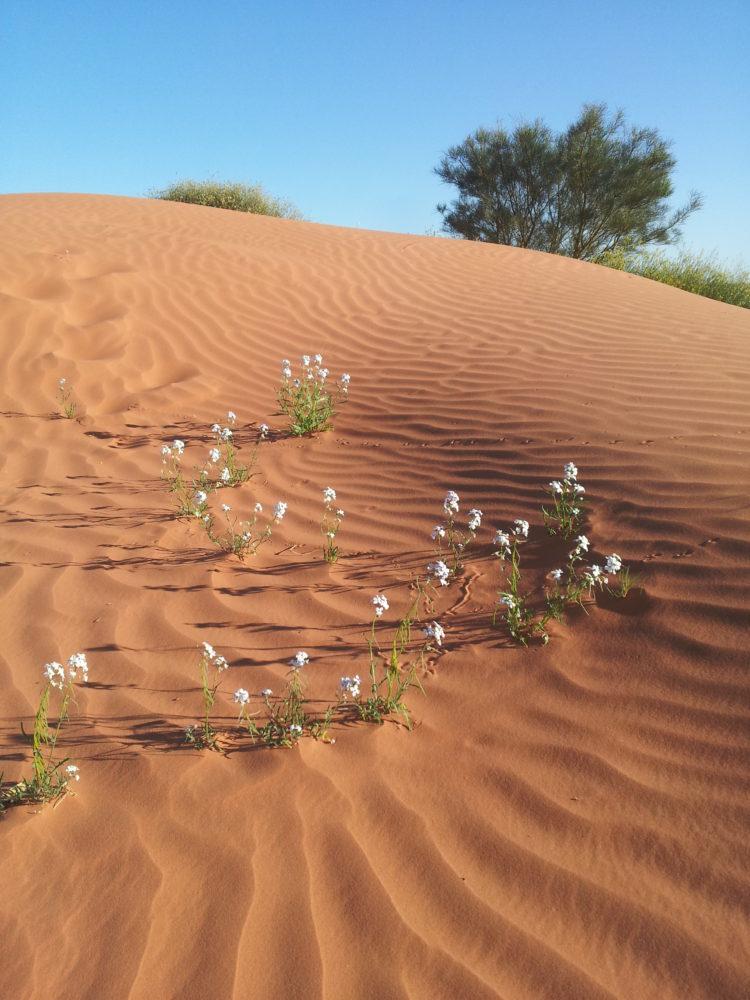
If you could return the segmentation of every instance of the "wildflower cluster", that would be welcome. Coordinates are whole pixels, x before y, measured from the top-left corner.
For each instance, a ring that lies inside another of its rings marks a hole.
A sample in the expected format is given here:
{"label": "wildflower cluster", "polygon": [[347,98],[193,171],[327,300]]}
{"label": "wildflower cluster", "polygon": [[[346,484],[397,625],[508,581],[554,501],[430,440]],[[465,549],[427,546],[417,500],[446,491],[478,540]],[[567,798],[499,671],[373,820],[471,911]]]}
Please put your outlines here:
{"label": "wildflower cluster", "polygon": [[257,457],[258,443],[251,458],[249,466],[244,466],[238,463],[233,428],[236,422],[236,414],[230,410],[227,415],[227,427],[215,422],[211,427],[211,432],[214,437],[214,442],[208,453],[208,457],[198,477],[199,484],[212,489],[237,486],[247,480]]}
{"label": "wildflower cluster", "polygon": [[574,463],[569,462],[563,467],[563,480],[553,480],[546,489],[551,495],[553,506],[550,510],[543,506],[542,513],[545,525],[550,535],[559,534],[565,539],[569,539],[582,528],[584,517],[585,489],[578,481],[578,470]]}
{"label": "wildflower cluster", "polygon": [[368,642],[370,665],[370,690],[367,698],[360,698],[360,678],[343,677],[340,682],[342,693],[350,695],[362,720],[382,724],[389,715],[395,714],[401,717],[408,729],[412,727],[411,714],[403,698],[411,687],[416,687],[424,693],[418,674],[419,669],[424,666],[428,652],[434,649],[432,643],[441,646],[445,634],[439,623],[433,622],[424,629],[425,641],[419,648],[409,664],[402,666],[401,660],[411,641],[412,627],[418,615],[421,603],[426,605],[425,591],[420,581],[416,580],[412,585],[412,599],[405,613],[398,623],[388,651],[384,652],[379,644],[376,625],[390,605],[385,594],[377,594],[372,598],[373,614]]}
{"label": "wildflower cluster", "polygon": [[335,506],[337,495],[335,490],[331,487],[325,487],[322,491],[324,508],[321,526],[321,530],[324,537],[323,555],[326,562],[333,563],[337,561],[340,550],[336,544],[336,538],[345,514],[344,510]]}
{"label": "wildflower cluster", "polygon": [[257,457],[258,448],[265,435],[260,433],[248,466],[238,463],[233,427],[237,419],[236,414],[230,410],[227,415],[227,426],[215,422],[210,429],[214,440],[201,467],[189,475],[183,474],[182,461],[186,446],[184,440],[176,439],[170,444],[165,444],[161,447],[162,465],[162,477],[176,497],[179,515],[201,518],[205,522],[209,522],[208,503],[209,495],[216,490],[240,485],[249,478]]}
{"label": "wildflower cluster", "polygon": [[305,733],[316,739],[331,743],[330,728],[335,706],[331,704],[321,718],[308,715],[304,693],[303,668],[311,661],[308,652],[300,650],[290,659],[287,686],[281,697],[272,702],[272,689],[265,689],[260,694],[265,710],[265,718],[261,725],[257,720],[260,713],[250,713],[251,696],[245,688],[239,688],[234,695],[234,701],[240,706],[239,721],[245,728],[253,741],[258,740],[265,745],[273,747],[293,747]]}
{"label": "wildflower cluster", "polygon": [[218,741],[218,734],[211,723],[210,716],[220,684],[220,674],[230,666],[225,657],[218,654],[212,645],[207,642],[202,642],[202,652],[199,663],[199,672],[203,701],[204,713],[200,723],[188,726],[185,732],[186,741],[199,749],[221,750]]}
{"label": "wildflower cluster", "polygon": [[58,404],[63,415],[68,419],[72,419],[76,416],[77,410],[77,404],[73,397],[73,390],[68,384],[66,378],[60,378],[58,382]]}
{"label": "wildflower cluster", "polygon": [[574,603],[585,609],[583,602],[585,597],[591,598],[597,588],[602,589],[608,584],[610,576],[617,575],[622,568],[622,559],[615,553],[607,556],[603,565],[579,566],[591,546],[586,535],[577,535],[564,568],[553,569],[546,577],[551,582],[544,590],[544,605],[542,609],[532,607],[529,594],[522,592],[519,544],[527,539],[529,530],[528,522],[517,519],[511,532],[498,531],[495,537],[495,554],[506,568],[505,587],[500,593],[493,623],[497,621],[498,613],[502,617],[510,635],[517,642],[525,646],[532,637],[540,638],[545,645],[549,640],[547,626],[551,620],[561,621],[566,607]]}
{"label": "wildflower cluster", "polygon": [[279,408],[289,417],[291,435],[302,436],[329,429],[335,412],[334,393],[339,400],[347,399],[351,377],[346,373],[341,376],[335,387],[331,387],[329,369],[324,367],[322,355],[303,355],[299,376],[294,376],[290,360],[286,359],[281,362],[281,383],[278,393]]}
{"label": "wildflower cluster", "polygon": [[269,541],[272,536],[274,526],[278,525],[285,516],[288,506],[285,501],[278,501],[274,506],[270,517],[264,527],[257,527],[264,510],[262,503],[256,502],[248,519],[241,520],[232,515],[232,507],[226,503],[220,504],[224,517],[224,528],[217,532],[214,516],[205,512],[200,513],[209,538],[212,542],[225,551],[235,554],[242,561],[249,555],[254,555],[263,544]]}
{"label": "wildflower cluster", "polygon": [[[444,546],[451,555],[452,567],[449,572],[455,574],[461,569],[461,558],[469,544],[474,540],[481,525],[483,514],[478,508],[473,508],[468,511],[466,530],[461,529],[455,521],[460,509],[460,497],[455,491],[449,490],[446,494],[443,504],[444,522],[435,526],[432,531],[431,536],[435,546],[437,556],[442,558]],[[442,585],[446,585],[448,581],[446,577],[445,584],[437,573]],[[445,565],[441,558],[439,565]]]}
{"label": "wildflower cluster", "polygon": [[[69,784],[80,780],[79,768],[66,757],[57,760],[56,750],[61,728],[68,718],[70,702],[73,697],[73,688],[76,681],[87,682],[89,673],[87,657],[83,652],[71,654],[65,665],[55,661],[45,664],[42,674],[46,683],[36,712],[32,737],[32,776],[21,780],[4,792],[0,792],[0,812],[7,806],[26,803],[56,801],[70,791]],[[54,728],[50,723],[50,711],[53,698],[58,702],[57,722]]]}

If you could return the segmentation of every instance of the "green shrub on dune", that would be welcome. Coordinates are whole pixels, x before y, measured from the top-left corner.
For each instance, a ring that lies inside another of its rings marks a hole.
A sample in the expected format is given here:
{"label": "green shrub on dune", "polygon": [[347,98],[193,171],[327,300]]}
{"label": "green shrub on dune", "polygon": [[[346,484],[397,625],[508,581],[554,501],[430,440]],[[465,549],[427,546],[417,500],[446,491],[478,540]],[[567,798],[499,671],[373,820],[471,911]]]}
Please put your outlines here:
{"label": "green shrub on dune", "polygon": [[150,197],[160,199],[276,217],[294,219],[302,219],[301,213],[290,203],[269,194],[259,185],[211,181],[196,181],[188,179],[176,182],[162,189],[149,192]]}
{"label": "green shrub on dune", "polygon": [[733,267],[721,264],[709,255],[684,251],[672,259],[659,251],[641,251],[629,252],[618,250],[604,254],[598,259],[598,263],[668,284],[690,292],[744,308],[750,308],[750,271],[738,266]]}

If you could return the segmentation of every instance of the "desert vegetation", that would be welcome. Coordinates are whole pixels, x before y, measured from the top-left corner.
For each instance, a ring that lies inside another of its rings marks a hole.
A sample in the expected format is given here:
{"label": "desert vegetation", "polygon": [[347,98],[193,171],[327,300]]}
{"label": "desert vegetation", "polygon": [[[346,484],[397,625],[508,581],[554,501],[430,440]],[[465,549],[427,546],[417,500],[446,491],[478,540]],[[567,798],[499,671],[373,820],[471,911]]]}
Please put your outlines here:
{"label": "desert vegetation", "polygon": [[742,266],[723,264],[715,256],[683,250],[672,256],[657,250],[642,250],[638,251],[614,250],[602,255],[596,262],[613,268],[625,271],[706,297],[750,310],[750,271]]}
{"label": "desert vegetation", "polygon": [[185,179],[173,183],[163,188],[151,191],[150,196],[157,199],[191,204],[288,219],[301,219],[301,213],[289,202],[269,194],[262,186],[236,182],[222,182],[211,180],[199,180]]}

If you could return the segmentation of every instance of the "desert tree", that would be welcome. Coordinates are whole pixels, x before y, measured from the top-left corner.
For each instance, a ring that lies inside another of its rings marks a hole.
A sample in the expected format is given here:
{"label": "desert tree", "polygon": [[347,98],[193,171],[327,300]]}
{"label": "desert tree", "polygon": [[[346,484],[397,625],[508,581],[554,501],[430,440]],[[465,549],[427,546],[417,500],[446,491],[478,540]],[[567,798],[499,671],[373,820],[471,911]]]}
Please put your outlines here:
{"label": "desert tree", "polygon": [[673,192],[672,176],[676,163],[668,143],[655,129],[630,127],[621,111],[609,115],[606,104],[585,105],[578,119],[562,133],[555,133],[540,120],[520,124],[511,131],[501,128],[477,130],[460,144],[450,148],[434,171],[443,181],[456,187],[459,195],[450,205],[438,205],[445,232],[467,239],[520,246],[589,260],[618,249],[632,250],[652,244],[675,243],[685,219],[701,205],[700,196],[693,192],[685,206],[671,211],[668,202]]}

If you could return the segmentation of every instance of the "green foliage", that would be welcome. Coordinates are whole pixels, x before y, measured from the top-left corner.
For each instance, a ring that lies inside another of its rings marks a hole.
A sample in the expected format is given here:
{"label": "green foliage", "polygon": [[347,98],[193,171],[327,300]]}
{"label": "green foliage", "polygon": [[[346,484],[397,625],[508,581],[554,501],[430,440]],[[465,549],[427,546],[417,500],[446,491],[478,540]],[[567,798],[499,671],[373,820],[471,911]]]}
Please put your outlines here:
{"label": "green foliage", "polygon": [[693,194],[686,205],[670,214],[667,202],[673,192],[671,176],[676,164],[667,143],[656,130],[628,127],[621,111],[610,116],[605,105],[585,105],[578,119],[563,132],[555,135],[541,120],[518,125],[511,133],[502,128],[480,129],[449,150],[434,172],[444,181],[458,188],[458,198],[450,205],[438,205],[446,232],[467,239],[513,245],[590,260],[622,246],[634,247],[675,242],[683,221],[701,205],[700,196]]}
{"label": "green foliage", "polygon": [[210,718],[220,684],[220,674],[229,667],[225,658],[217,653],[209,643],[203,642],[203,651],[199,664],[199,671],[204,712],[201,720],[198,724],[188,726],[184,733],[186,741],[197,749],[208,749],[221,752],[219,741],[219,734],[212,724]]}
{"label": "green foliage", "polygon": [[275,702],[271,702],[269,693],[263,695],[267,716],[264,725],[258,725],[250,714],[246,706],[241,707],[240,721],[244,723],[253,742],[257,739],[266,746],[292,748],[306,733],[315,739],[325,742],[333,742],[330,731],[336,706],[329,705],[322,717],[314,718],[307,713],[302,676],[299,669],[292,669],[288,675],[289,679],[284,695]]}
{"label": "green foliage", "polygon": [[73,391],[68,385],[66,379],[63,378],[58,381],[58,404],[63,415],[68,419],[72,419],[76,416],[78,407],[76,402],[73,397]]}
{"label": "green foliage", "polygon": [[[68,716],[68,710],[72,692],[72,682],[66,682],[60,692],[60,702],[57,725],[53,728],[49,722],[50,697],[53,692],[52,686],[47,684],[42,694],[35,716],[32,737],[32,762],[33,774],[31,778],[23,778],[5,791],[0,790],[0,812],[9,806],[31,803],[55,802],[68,792],[70,780],[78,780],[78,767],[67,764],[69,758],[55,759],[55,751],[61,729]],[[2,781],[0,773],[0,786]]]}
{"label": "green foliage", "polygon": [[639,586],[641,582],[641,575],[632,573],[628,567],[623,567],[618,575],[616,588],[608,588],[610,593],[614,596],[626,598],[632,589]]}
{"label": "green foliage", "polygon": [[211,181],[197,181],[188,179],[173,183],[165,188],[150,192],[149,196],[157,199],[173,201],[263,215],[291,219],[302,219],[301,213],[290,203],[269,194],[259,185]]}
{"label": "green foliage", "polygon": [[[388,716],[399,715],[408,729],[412,728],[411,714],[403,698],[411,688],[416,686],[424,695],[424,690],[417,675],[419,669],[423,667],[429,643],[424,643],[411,663],[402,667],[401,660],[411,639],[412,626],[417,617],[420,604],[425,598],[424,589],[418,579],[412,586],[412,602],[398,624],[387,656],[381,652],[376,636],[377,616],[373,617],[368,643],[370,659],[370,695],[356,703],[361,720],[382,725]],[[382,664],[382,676],[378,677],[378,661]]]}
{"label": "green foliage", "polygon": [[706,297],[744,308],[750,308],[750,271],[739,266],[723,265],[710,255],[684,251],[674,258],[667,257],[663,252],[615,250],[601,255],[596,262],[604,265],[648,278]]}
{"label": "green foliage", "polygon": [[335,412],[333,397],[325,385],[318,382],[305,380],[296,385],[285,381],[280,388],[278,396],[280,408],[289,418],[290,422],[289,431],[294,436],[304,436],[331,429],[331,422]]}

